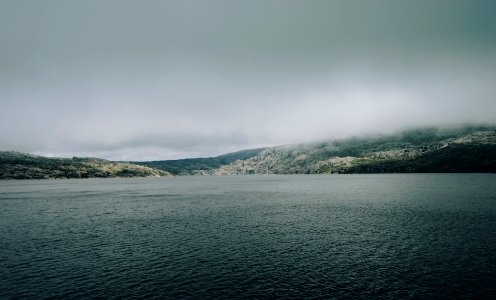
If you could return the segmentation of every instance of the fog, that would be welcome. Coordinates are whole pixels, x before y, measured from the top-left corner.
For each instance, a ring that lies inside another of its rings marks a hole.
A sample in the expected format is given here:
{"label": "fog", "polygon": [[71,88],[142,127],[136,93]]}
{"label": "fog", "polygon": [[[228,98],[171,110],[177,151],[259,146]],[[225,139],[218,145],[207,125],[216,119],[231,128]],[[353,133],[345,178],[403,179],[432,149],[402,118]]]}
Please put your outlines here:
{"label": "fog", "polygon": [[390,133],[415,126],[442,126],[466,123],[496,123],[496,86],[496,5],[493,1],[65,1],[1,1],[0,9],[0,150],[14,150],[52,156],[89,156],[120,160],[146,160],[209,156],[248,148],[340,138],[358,134]]}

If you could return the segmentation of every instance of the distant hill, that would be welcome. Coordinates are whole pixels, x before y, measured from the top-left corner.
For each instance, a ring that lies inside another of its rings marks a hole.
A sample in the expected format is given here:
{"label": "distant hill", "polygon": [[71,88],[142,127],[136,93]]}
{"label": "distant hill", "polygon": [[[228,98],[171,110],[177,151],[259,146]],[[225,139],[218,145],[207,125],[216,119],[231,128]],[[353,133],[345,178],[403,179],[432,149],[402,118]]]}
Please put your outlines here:
{"label": "distant hill", "polygon": [[198,175],[207,174],[212,170],[232,163],[238,160],[245,160],[255,156],[267,148],[258,148],[256,149],[243,150],[214,157],[204,158],[195,158],[172,160],[155,161],[133,162],[133,163],[167,171],[175,175]]}
{"label": "distant hill", "polygon": [[61,178],[86,178],[125,177],[167,176],[172,174],[165,171],[139,165],[115,162],[96,158],[51,158],[11,151],[0,151],[0,179],[38,179]]}
{"label": "distant hill", "polygon": [[405,131],[394,135],[369,137],[360,137],[309,144],[291,145],[245,150],[213,157],[141,162],[116,162],[93,158],[50,158],[10,151],[0,151],[0,179],[82,178],[101,177],[134,177],[180,175],[234,175],[257,174],[291,174],[378,173],[487,172],[496,173],[496,126],[467,126],[453,129],[425,128]]}
{"label": "distant hill", "polygon": [[310,174],[343,173],[391,173],[436,172],[496,172],[496,128],[489,126],[468,126],[463,128],[449,129],[427,128],[405,131],[396,135],[356,138],[310,144],[271,147],[246,160],[239,160],[210,171],[214,175],[273,174]]}

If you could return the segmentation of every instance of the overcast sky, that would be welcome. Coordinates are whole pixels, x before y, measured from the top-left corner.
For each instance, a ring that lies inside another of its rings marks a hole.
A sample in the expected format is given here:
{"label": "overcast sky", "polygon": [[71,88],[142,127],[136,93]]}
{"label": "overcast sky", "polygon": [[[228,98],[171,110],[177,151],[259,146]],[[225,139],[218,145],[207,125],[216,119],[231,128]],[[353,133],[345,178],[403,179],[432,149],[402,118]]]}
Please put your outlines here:
{"label": "overcast sky", "polygon": [[209,156],[247,148],[339,138],[366,133],[386,133],[417,126],[496,122],[496,1],[417,0],[269,1],[204,1],[137,1],[0,0],[0,150],[14,150],[52,156],[92,156],[118,160],[143,160]]}

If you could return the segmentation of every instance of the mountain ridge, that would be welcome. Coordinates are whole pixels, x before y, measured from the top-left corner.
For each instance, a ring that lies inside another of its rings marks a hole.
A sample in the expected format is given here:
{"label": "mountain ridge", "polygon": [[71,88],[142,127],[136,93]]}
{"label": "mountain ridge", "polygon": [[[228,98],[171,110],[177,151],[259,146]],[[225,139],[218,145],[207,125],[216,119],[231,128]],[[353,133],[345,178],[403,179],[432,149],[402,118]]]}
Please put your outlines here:
{"label": "mountain ridge", "polygon": [[386,173],[477,172],[496,173],[496,126],[467,126],[456,128],[446,129],[431,127],[408,130],[395,134],[352,138],[303,144],[278,146],[243,150],[214,157],[156,161],[130,162],[118,162],[97,158],[51,158],[12,151],[0,151],[0,179],[84,178],[101,177],[130,177],[188,175],[238,175],[261,174],[311,174]]}

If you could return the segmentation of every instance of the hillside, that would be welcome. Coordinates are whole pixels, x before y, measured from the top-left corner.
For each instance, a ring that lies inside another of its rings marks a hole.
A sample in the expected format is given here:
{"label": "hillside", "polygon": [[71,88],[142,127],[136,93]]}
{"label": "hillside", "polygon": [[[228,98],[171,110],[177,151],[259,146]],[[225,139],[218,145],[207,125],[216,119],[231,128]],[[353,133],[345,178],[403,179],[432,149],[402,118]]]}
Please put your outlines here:
{"label": "hillside", "polygon": [[167,176],[172,174],[165,171],[154,169],[149,167],[117,162],[94,158],[51,158],[10,151],[0,151],[0,179],[37,179],[60,178],[86,178],[125,177]]}
{"label": "hillside", "polygon": [[211,171],[210,174],[217,175],[270,174],[311,174],[334,173],[401,173],[424,172],[496,172],[496,128],[485,126],[476,126],[454,129],[445,129],[429,128],[406,131],[396,135],[360,138],[300,145],[271,147],[266,149],[250,159],[237,161]]}
{"label": "hillside", "polygon": [[93,158],[51,158],[10,151],[0,151],[0,179],[84,178],[101,177],[135,177],[181,175],[234,175],[257,174],[311,174],[356,173],[473,172],[496,172],[496,127],[484,126],[471,126],[452,129],[427,128],[405,131],[395,135],[354,138],[310,144],[291,145],[245,150],[213,157],[126,163]]}
{"label": "hillside", "polygon": [[221,166],[230,164],[238,160],[245,160],[255,156],[267,148],[258,148],[256,149],[243,150],[214,157],[202,158],[194,158],[174,160],[153,161],[137,162],[133,162],[133,163],[167,171],[175,175],[198,175],[205,174],[214,169],[221,167]]}

